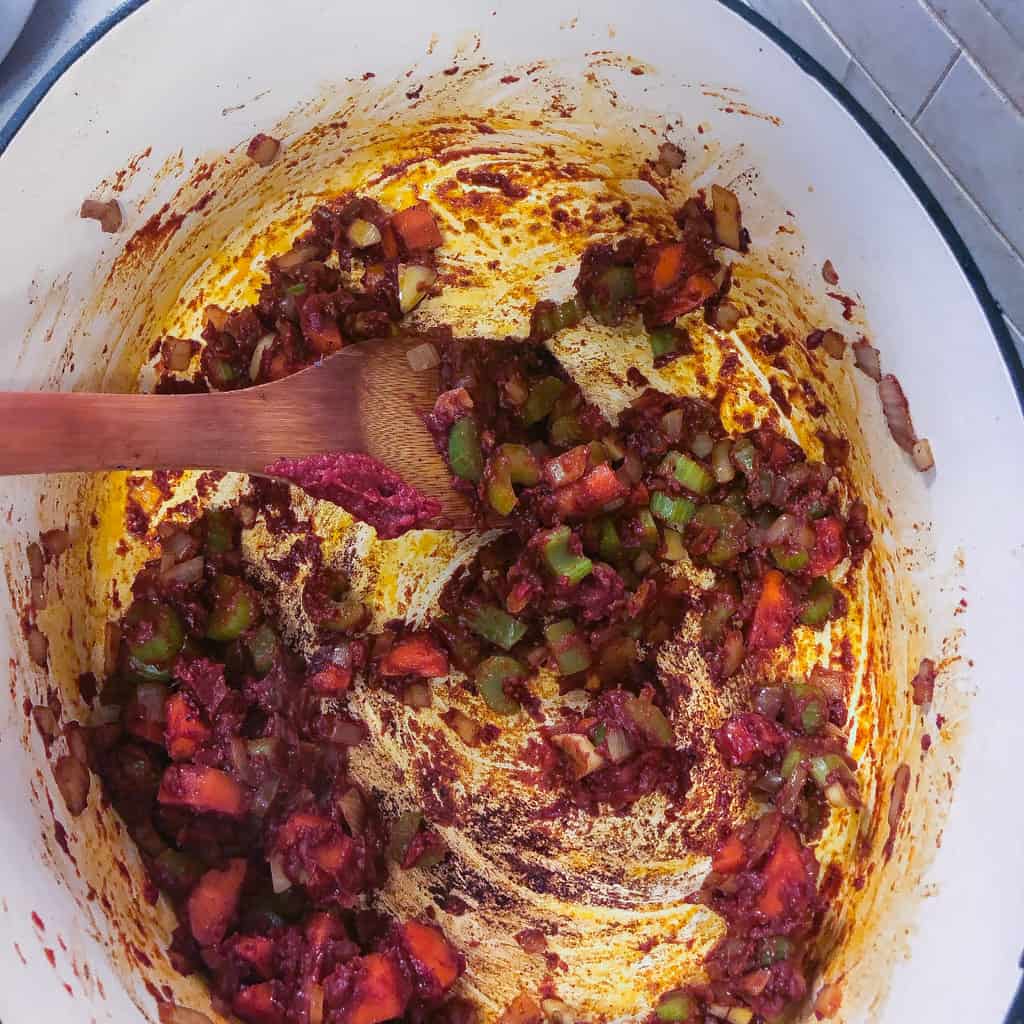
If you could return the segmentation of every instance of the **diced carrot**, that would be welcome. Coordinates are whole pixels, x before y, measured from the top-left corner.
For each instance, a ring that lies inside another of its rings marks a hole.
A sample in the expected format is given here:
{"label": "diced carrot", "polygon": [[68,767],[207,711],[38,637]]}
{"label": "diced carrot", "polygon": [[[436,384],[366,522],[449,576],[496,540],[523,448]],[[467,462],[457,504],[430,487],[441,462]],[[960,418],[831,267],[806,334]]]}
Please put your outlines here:
{"label": "diced carrot", "polygon": [[461,971],[460,957],[438,928],[416,921],[407,921],[402,926],[403,941],[407,951],[418,967],[429,974],[441,992],[446,991],[457,979]]}
{"label": "diced carrot", "polygon": [[665,292],[678,282],[685,270],[685,246],[680,243],[667,243],[651,247],[645,251],[638,264],[636,271],[638,290],[648,294]]}
{"label": "diced carrot", "polygon": [[381,244],[384,255],[388,260],[394,260],[398,258],[400,253],[397,236],[394,229],[390,223],[386,223],[381,230]]}
{"label": "diced carrot", "polygon": [[277,998],[276,983],[272,981],[262,983],[241,988],[234,997],[232,1007],[237,1016],[253,1024],[278,1024],[285,1020],[284,1008]]}
{"label": "diced carrot", "polygon": [[272,940],[264,936],[248,936],[240,935],[235,938],[232,944],[233,953],[250,966],[260,975],[265,978],[273,977],[273,966],[274,944]]}
{"label": "diced carrot", "polygon": [[201,813],[219,813],[239,818],[244,812],[244,794],[238,783],[223,771],[199,765],[171,765],[165,771],[161,780],[158,795],[159,802],[169,806],[182,806]]}
{"label": "diced carrot", "polygon": [[320,838],[332,829],[332,824],[330,820],[324,817],[307,812],[299,811],[292,814],[279,830],[276,839],[276,845],[280,848],[284,849],[293,845],[301,839],[310,836]]}
{"label": "diced carrot", "polygon": [[583,479],[558,491],[555,496],[555,504],[558,511],[563,517],[573,517],[587,515],[597,511],[613,501],[624,498],[630,489],[619,480],[614,471],[608,464],[602,464],[590,471]]}
{"label": "diced carrot", "polygon": [[380,674],[385,677],[398,677],[411,675],[423,678],[443,677],[449,673],[449,664],[447,655],[430,635],[425,633],[417,633],[409,636],[397,642],[386,654],[380,665]]}
{"label": "diced carrot", "polygon": [[746,864],[747,852],[743,842],[738,835],[733,834],[726,839],[714,854],[711,864],[712,870],[720,873],[729,874],[737,872]]}
{"label": "diced carrot", "polygon": [[401,1016],[408,1000],[407,985],[392,955],[376,953],[362,957],[360,974],[349,1004],[348,1024],[378,1024]]}
{"label": "diced carrot", "polygon": [[778,834],[773,851],[762,873],[764,886],[758,902],[758,910],[768,918],[777,918],[796,903],[804,903],[809,897],[810,885],[799,842],[791,829],[783,825]]}
{"label": "diced carrot", "polygon": [[424,201],[393,215],[390,222],[399,237],[409,251],[434,249],[442,245],[443,239],[431,209]]}
{"label": "diced carrot", "polygon": [[326,297],[312,294],[301,306],[299,310],[300,325],[303,335],[318,354],[326,355],[339,350],[343,346],[343,341],[338,323],[330,309],[325,307]]}
{"label": "diced carrot", "polygon": [[308,684],[315,693],[328,695],[344,693],[349,687],[353,678],[353,672],[351,666],[344,666],[333,664],[329,664],[308,678]]}
{"label": "diced carrot", "polygon": [[180,692],[170,696],[165,705],[166,726],[165,731],[165,742],[169,756],[174,760],[189,760],[200,746],[210,738],[210,730],[203,721],[201,714],[186,694]]}
{"label": "diced carrot", "polygon": [[785,637],[794,622],[797,611],[796,601],[782,573],[778,569],[767,570],[762,583],[762,590],[758,600],[750,626],[747,646],[749,650],[769,650],[779,645]]}
{"label": "diced carrot", "polygon": [[240,894],[246,873],[246,860],[239,858],[231,860],[225,869],[210,869],[202,876],[190,895],[187,906],[190,928],[197,943],[201,946],[214,945],[222,940],[237,909]]}
{"label": "diced carrot", "polygon": [[825,517],[814,521],[815,542],[806,571],[813,576],[820,576],[830,571],[846,556],[846,545],[843,524],[837,517]]}
{"label": "diced carrot", "polygon": [[585,474],[589,455],[589,445],[580,445],[546,462],[543,471],[546,481],[554,488],[559,488],[576,482]]}
{"label": "diced carrot", "polygon": [[499,1019],[499,1024],[540,1024],[545,1019],[541,1008],[533,998],[525,993],[520,993],[506,1009]]}
{"label": "diced carrot", "polygon": [[349,837],[342,834],[318,845],[310,851],[310,858],[324,871],[329,874],[339,875],[348,863],[353,850],[353,842]]}
{"label": "diced carrot", "polygon": [[652,319],[655,324],[665,324],[698,308],[717,293],[718,288],[710,278],[701,274],[693,274],[686,278],[681,287],[657,303],[657,307],[652,314]]}

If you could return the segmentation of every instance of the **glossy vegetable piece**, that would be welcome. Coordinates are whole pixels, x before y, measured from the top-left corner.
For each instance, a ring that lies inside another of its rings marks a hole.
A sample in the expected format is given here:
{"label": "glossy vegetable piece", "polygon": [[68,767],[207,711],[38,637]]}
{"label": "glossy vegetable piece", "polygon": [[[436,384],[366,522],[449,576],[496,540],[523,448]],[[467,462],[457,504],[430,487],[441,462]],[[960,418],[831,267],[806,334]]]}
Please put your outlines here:
{"label": "glossy vegetable piece", "polygon": [[735,193],[716,184],[711,185],[711,201],[715,238],[718,243],[741,252],[744,248],[743,241],[741,211],[739,201]]}
{"label": "glossy vegetable piece", "polygon": [[448,656],[429,633],[415,633],[401,639],[390,648],[380,663],[379,672],[385,678],[408,676],[415,676],[419,678],[439,678],[448,675],[449,669]]}
{"label": "glossy vegetable piece", "polygon": [[563,329],[577,325],[581,320],[584,312],[577,299],[571,298],[558,304],[548,301],[537,302],[532,315],[530,336],[532,340],[539,341],[547,340]]}
{"label": "glossy vegetable piece", "polygon": [[695,1001],[686,991],[677,989],[666,993],[661,996],[655,1007],[655,1015],[660,1022],[688,1022],[697,1020],[698,1009]]}
{"label": "glossy vegetable piece", "polygon": [[400,929],[403,946],[420,976],[424,975],[433,982],[431,996],[440,996],[454,984],[461,972],[461,963],[459,955],[447,940],[441,930],[431,925],[415,921],[406,921]]}
{"label": "glossy vegetable piece", "polygon": [[510,650],[526,635],[527,627],[499,607],[492,605],[481,605],[469,613],[468,624],[471,630],[484,639],[506,650]]}
{"label": "glossy vegetable piece", "polygon": [[318,626],[333,632],[347,632],[355,629],[364,623],[368,616],[366,607],[354,594],[347,578],[341,573],[331,570],[325,570],[312,576],[306,586],[307,609]]}
{"label": "glossy vegetable piece", "polygon": [[710,492],[715,486],[715,480],[711,473],[701,464],[686,454],[679,452],[670,452],[662,463],[663,470],[672,474],[678,482],[688,490],[699,495],[704,495]]}
{"label": "glossy vegetable piece", "polygon": [[468,416],[456,422],[449,431],[448,456],[452,472],[460,478],[477,484],[481,480],[483,473],[483,457],[480,445],[478,428],[474,420]]}
{"label": "glossy vegetable piece", "polygon": [[574,622],[569,618],[548,625],[544,630],[545,639],[554,656],[561,675],[571,675],[585,670],[590,667],[592,659],[589,648],[577,631]]}
{"label": "glossy vegetable piece", "polygon": [[220,642],[228,642],[237,638],[255,623],[258,613],[257,599],[254,591],[239,577],[223,573],[214,580],[213,589],[214,604],[207,625],[206,636]]}
{"label": "glossy vegetable piece", "polygon": [[696,506],[690,499],[683,497],[674,497],[664,492],[656,491],[651,495],[650,504],[650,510],[654,517],[663,521],[674,530],[681,531],[693,517],[696,511]]}
{"label": "glossy vegetable piece", "polygon": [[570,584],[576,585],[593,571],[593,564],[590,559],[572,550],[572,531],[567,525],[549,531],[543,543],[542,548],[544,560],[549,570],[557,577],[566,579]]}
{"label": "glossy vegetable piece", "polygon": [[774,545],[771,549],[772,558],[778,568],[788,572],[796,572],[805,568],[810,560],[810,556],[807,550],[800,548],[791,549],[781,545]]}
{"label": "glossy vegetable piece", "polygon": [[211,731],[203,720],[201,713],[185,693],[179,691],[168,698],[165,707],[165,743],[168,754],[172,760],[188,760],[192,758],[200,746],[210,739]]}
{"label": "glossy vegetable piece", "polygon": [[207,551],[212,554],[222,554],[234,548],[234,538],[235,518],[231,512],[223,508],[212,508],[207,511],[205,518],[205,543]]}
{"label": "glossy vegetable piece", "polygon": [[738,834],[734,833],[725,839],[712,858],[711,866],[713,871],[725,874],[731,874],[739,871],[746,865],[747,857],[747,848]]}
{"label": "glossy vegetable piece", "polygon": [[623,708],[636,727],[650,741],[660,746],[670,746],[674,743],[675,737],[674,730],[662,711],[650,701],[642,697],[631,697],[624,703]]}
{"label": "glossy vegetable piece", "polygon": [[548,460],[544,465],[543,474],[546,481],[555,489],[574,483],[583,477],[587,470],[590,452],[588,445],[580,445],[558,456]]}
{"label": "glossy vegetable piece", "polygon": [[826,577],[818,577],[812,583],[808,591],[805,605],[799,617],[801,623],[811,626],[820,626],[827,620],[832,611],[835,599],[835,592],[831,585]]}
{"label": "glossy vegetable piece", "polygon": [[231,1007],[236,1015],[249,1024],[285,1024],[285,1009],[278,997],[278,983],[274,981],[266,981],[239,988],[232,1001]]}
{"label": "glossy vegetable piece", "polygon": [[565,390],[567,384],[552,375],[541,379],[531,386],[526,402],[522,410],[522,416],[526,425],[530,426],[547,417],[553,409],[556,402]]}
{"label": "glossy vegetable piece", "polygon": [[725,566],[745,549],[748,527],[739,512],[725,504],[710,504],[699,507],[695,516],[695,521],[700,527],[717,530],[717,537],[705,555],[707,562],[716,567]]}
{"label": "glossy vegetable piece", "polygon": [[841,520],[832,516],[817,518],[813,523],[815,541],[809,557],[808,572],[814,576],[822,576],[834,569],[846,555],[847,551],[844,526]]}
{"label": "glossy vegetable piece", "polygon": [[199,813],[217,813],[232,817],[241,817],[244,812],[244,795],[238,783],[222,770],[200,765],[171,765],[164,771],[158,793],[159,802],[168,806],[184,807]]}
{"label": "glossy vegetable piece", "polygon": [[600,520],[598,538],[598,551],[602,560],[613,565],[621,560],[623,553],[622,543],[614,521],[609,518]]}
{"label": "glossy vegetable piece", "polygon": [[272,977],[274,970],[274,943],[270,938],[263,936],[236,935],[230,944],[232,954],[265,979]]}
{"label": "glossy vegetable piece", "polygon": [[666,324],[651,330],[648,335],[648,340],[656,366],[664,362],[680,349],[682,341],[687,337],[683,332],[670,324]]}
{"label": "glossy vegetable piece", "polygon": [[348,1024],[375,1024],[401,1017],[408,1001],[408,990],[407,985],[393,956],[389,954],[373,953],[361,958],[359,976],[349,1002],[347,1020]]}
{"label": "glossy vegetable piece", "polygon": [[497,655],[485,659],[478,667],[475,678],[478,691],[490,708],[498,714],[509,715],[519,711],[521,705],[507,694],[505,687],[510,682],[524,678],[527,672],[518,661],[507,656]]}
{"label": "glossy vegetable piece", "polygon": [[430,250],[440,247],[444,242],[432,210],[424,201],[393,214],[390,223],[393,229],[409,251]]}
{"label": "glossy vegetable piece", "polygon": [[589,312],[599,323],[614,325],[620,322],[627,303],[636,296],[636,282],[633,268],[626,266],[617,265],[609,267],[600,274],[588,304]]}
{"label": "glossy vegetable piece", "polygon": [[502,444],[489,461],[487,469],[487,497],[492,508],[501,515],[509,515],[518,503],[518,499],[512,484],[532,486],[540,481],[540,466],[527,446],[516,444]]}
{"label": "glossy vegetable piece", "polygon": [[209,946],[220,942],[224,937],[237,910],[242,887],[245,879],[247,866],[245,859],[237,858],[230,861],[224,869],[211,869],[204,874],[189,897],[187,907],[190,930],[199,946]]}
{"label": "glossy vegetable piece", "polygon": [[762,872],[763,888],[757,904],[758,910],[768,918],[773,919],[782,916],[793,903],[805,902],[813,896],[814,886],[808,877],[799,841],[789,826],[783,825],[779,830],[772,853]]}
{"label": "glossy vegetable piece", "polygon": [[527,486],[534,486],[540,481],[541,471],[540,466],[536,458],[527,446],[520,444],[513,444],[507,443],[501,445],[498,450],[507,462],[510,480],[513,484]]}
{"label": "glossy vegetable piece", "polygon": [[125,618],[124,634],[130,656],[140,667],[140,671],[145,672],[145,666],[165,665],[177,655],[184,643],[184,628],[178,613],[169,605],[148,600],[134,602]]}
{"label": "glossy vegetable piece", "polygon": [[590,470],[583,479],[558,490],[555,496],[556,509],[563,518],[577,518],[592,515],[604,510],[610,510],[610,506],[626,497],[630,489],[619,478],[609,464],[605,463],[597,466]]}
{"label": "glossy vegetable piece", "polygon": [[783,574],[777,568],[766,572],[762,581],[762,589],[750,624],[747,645],[750,651],[769,650],[779,645],[788,633],[796,617],[797,611],[796,602]]}
{"label": "glossy vegetable piece", "polygon": [[263,623],[251,634],[244,641],[249,652],[253,668],[256,674],[261,677],[267,674],[273,666],[279,647],[278,637],[273,628],[267,623]]}

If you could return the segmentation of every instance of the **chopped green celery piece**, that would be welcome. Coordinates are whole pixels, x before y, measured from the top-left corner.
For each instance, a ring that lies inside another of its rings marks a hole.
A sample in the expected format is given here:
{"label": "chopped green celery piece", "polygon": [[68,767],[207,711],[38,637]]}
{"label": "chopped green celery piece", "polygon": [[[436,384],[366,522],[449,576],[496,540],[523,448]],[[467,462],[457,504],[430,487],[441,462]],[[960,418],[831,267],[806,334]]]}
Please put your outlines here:
{"label": "chopped green celery piece", "polygon": [[696,506],[690,499],[683,497],[674,497],[664,492],[657,491],[652,494],[650,501],[650,511],[656,518],[660,519],[676,530],[682,530],[693,516],[696,510]]}
{"label": "chopped green celery piece", "polygon": [[550,425],[549,434],[552,444],[560,447],[574,444],[582,439],[583,433],[579,419],[574,413],[556,418]]}
{"label": "chopped green celery piece", "polygon": [[592,467],[612,461],[611,457],[605,445],[599,441],[591,441],[588,447],[588,467]]}
{"label": "chopped green celery piece", "polygon": [[570,619],[563,619],[544,628],[544,635],[558,665],[561,675],[571,675],[586,670],[592,662],[590,651],[576,630],[575,623]]}
{"label": "chopped green celery piece", "polygon": [[573,531],[567,526],[562,526],[550,531],[543,545],[543,552],[546,564],[555,576],[567,578],[571,584],[577,584],[592,572],[593,564],[590,559],[572,552],[569,546]]}
{"label": "chopped green celery piece", "polygon": [[540,468],[536,458],[527,446],[519,444],[503,444],[498,448],[499,453],[507,462],[511,482],[518,485],[529,486],[536,485],[540,479]]}
{"label": "chopped green celery piece", "polygon": [[817,577],[812,583],[807,596],[807,602],[800,616],[800,623],[811,626],[820,626],[826,621],[831,613],[835,598],[835,593],[829,581],[824,577]]}
{"label": "chopped green celery piece", "polygon": [[476,483],[480,482],[483,472],[483,460],[477,426],[472,418],[466,417],[457,421],[452,427],[449,434],[448,451],[449,460],[452,471],[458,477]]}
{"label": "chopped green celery piece", "polygon": [[245,641],[248,648],[254,669],[259,676],[265,676],[272,668],[278,645],[278,639],[276,634],[269,624],[263,622]]}
{"label": "chopped green celery piece", "polygon": [[668,1022],[688,1022],[696,1018],[697,1008],[693,998],[683,990],[673,990],[661,996],[655,1008],[655,1014],[659,1021]]}
{"label": "chopped green celery piece", "polygon": [[846,777],[849,773],[848,766],[838,754],[827,754],[812,757],[809,761],[810,774],[818,786],[824,789],[828,785],[829,777],[833,772]]}
{"label": "chopped green celery piece", "polygon": [[613,266],[606,269],[599,277],[597,289],[589,304],[589,311],[599,323],[613,324],[617,322],[623,302],[634,297],[636,293],[635,275],[633,269],[627,266]]}
{"label": "chopped green celery piece", "polygon": [[[169,605],[148,600],[135,602],[129,610],[126,617],[128,639],[128,653],[139,663],[149,666],[168,663],[178,654],[184,642],[184,628],[177,612]],[[146,638],[134,641],[129,638],[136,632],[134,627],[146,626],[138,632]]]}
{"label": "chopped green celery piece", "polygon": [[661,710],[651,702],[638,697],[630,697],[623,705],[623,709],[629,716],[637,727],[650,739],[663,746],[670,746],[674,741],[674,732],[670,723]]}
{"label": "chopped green celery piece", "polygon": [[669,324],[650,331],[648,336],[653,358],[657,359],[676,350],[679,338],[679,333],[677,329]]}
{"label": "chopped green celery piece", "polygon": [[715,480],[711,473],[691,457],[683,453],[677,452],[671,452],[664,461],[663,466],[669,467],[676,480],[689,490],[697,494],[702,495],[709,493],[715,486]]}
{"label": "chopped green celery piece", "polygon": [[614,564],[622,558],[622,544],[617,529],[613,520],[609,518],[603,518],[599,523],[599,530],[598,549],[601,559],[609,563]]}
{"label": "chopped green celery piece", "polygon": [[673,529],[669,529],[664,532],[662,550],[660,555],[665,561],[676,562],[683,560],[686,554],[686,550],[680,533]]}
{"label": "chopped green celery piece", "polygon": [[630,547],[634,549],[638,547],[649,552],[657,551],[660,541],[660,534],[654,518],[649,509],[643,507],[635,514],[635,520],[639,525],[639,530],[631,530],[627,535]]}
{"label": "chopped green celery piece", "polygon": [[519,703],[508,696],[504,689],[505,683],[510,680],[523,678],[526,674],[522,665],[514,659],[503,655],[486,658],[477,668],[475,680],[478,691],[490,708],[498,714],[512,714],[518,711],[520,707]]}
{"label": "chopped green celery piece", "polygon": [[548,416],[557,400],[565,390],[566,384],[561,380],[552,376],[548,376],[541,379],[531,387],[522,413],[524,422],[528,426],[538,422]]}
{"label": "chopped green celery piece", "polygon": [[236,639],[254,624],[256,616],[256,605],[254,593],[242,579],[234,575],[223,574],[215,579],[213,586],[214,596],[214,606],[207,624],[207,637],[216,641],[226,642]]}
{"label": "chopped green celery piece", "polygon": [[783,961],[790,957],[794,948],[793,941],[783,936],[771,936],[761,941],[758,948],[758,961],[762,967],[768,967],[775,963]]}
{"label": "chopped green celery piece", "polygon": [[518,503],[518,499],[513,488],[507,462],[499,455],[491,461],[489,468],[489,479],[486,486],[487,499],[492,509],[500,515],[507,516],[512,512]]}
{"label": "chopped green celery piece", "polygon": [[217,508],[210,508],[206,514],[206,549],[213,554],[222,554],[233,548],[233,530],[234,520],[232,514],[225,509]]}
{"label": "chopped green celery piece", "polygon": [[820,700],[811,700],[804,707],[801,713],[801,723],[803,732],[807,735],[815,735],[820,731],[825,721],[825,710]]}
{"label": "chopped green celery piece", "polygon": [[481,637],[505,650],[509,650],[525,636],[527,627],[498,606],[492,605],[482,605],[471,613],[469,621],[470,628]]}
{"label": "chopped green celery piece", "polygon": [[306,283],[301,282],[293,284],[286,287],[285,290],[289,295],[298,296],[305,294],[307,287]]}
{"label": "chopped green celery piece", "polygon": [[732,450],[732,457],[734,462],[747,477],[750,477],[753,471],[756,453],[754,446],[750,439],[744,437],[738,439],[735,443]]}
{"label": "chopped green celery piece", "polygon": [[796,746],[791,746],[787,751],[783,759],[780,770],[783,777],[787,779],[791,777],[796,770],[804,756],[803,750]]}
{"label": "chopped green celery piece", "polygon": [[149,664],[129,655],[127,662],[128,674],[133,682],[141,683],[152,682],[168,682],[171,678],[171,673],[169,667],[153,664]]}
{"label": "chopped green celery piece", "polygon": [[564,328],[574,326],[579,323],[583,315],[583,311],[577,299],[571,298],[561,303],[547,302],[539,303],[534,312],[531,327],[531,336],[536,340],[545,340],[551,337]]}
{"label": "chopped green celery piece", "polygon": [[605,740],[607,736],[607,725],[603,722],[595,726],[591,732],[591,740],[595,746],[600,746]]}
{"label": "chopped green celery piece", "polygon": [[724,566],[743,550],[744,536],[746,532],[745,525],[740,514],[728,506],[720,504],[710,504],[699,507],[694,520],[699,526],[718,529],[718,535],[705,557],[710,564],[716,566]]}
{"label": "chopped green celery piece", "polygon": [[207,366],[207,375],[215,386],[219,387],[230,383],[239,377],[239,371],[227,360],[215,357],[209,360]]}
{"label": "chopped green celery piece", "polygon": [[785,571],[794,572],[802,569],[809,563],[809,554],[806,549],[789,550],[781,545],[776,545],[771,548],[772,558],[778,568]]}

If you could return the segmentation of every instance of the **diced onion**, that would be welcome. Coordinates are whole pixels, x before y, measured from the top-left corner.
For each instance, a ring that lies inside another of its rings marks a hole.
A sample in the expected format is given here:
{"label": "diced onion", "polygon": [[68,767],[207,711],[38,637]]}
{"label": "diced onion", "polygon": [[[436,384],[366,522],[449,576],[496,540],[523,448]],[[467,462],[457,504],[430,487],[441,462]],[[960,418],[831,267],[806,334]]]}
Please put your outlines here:
{"label": "diced onion", "polygon": [[551,741],[566,757],[576,779],[580,779],[604,766],[605,761],[587,737],[574,733],[551,736]]}
{"label": "diced onion", "polygon": [[935,463],[930,443],[926,438],[920,438],[914,442],[911,452],[914,464],[919,471],[926,472],[934,467]]}
{"label": "diced onion", "polygon": [[605,741],[609,756],[613,763],[620,764],[631,756],[634,751],[633,744],[625,730],[615,725],[607,729]]}
{"label": "diced onion", "polygon": [[228,320],[229,316],[228,312],[218,305],[210,304],[205,307],[204,314],[207,323],[219,332],[224,330]]}
{"label": "diced onion", "polygon": [[123,216],[119,203],[115,200],[103,202],[87,198],[82,204],[79,215],[83,219],[93,219],[99,222],[102,230],[106,233],[116,233],[123,225]]}
{"label": "diced onion", "polygon": [[636,557],[633,564],[633,570],[639,574],[647,572],[653,566],[654,561],[651,555],[647,551],[642,551]]}
{"label": "diced onion", "polygon": [[319,250],[313,246],[299,246],[275,258],[274,262],[279,270],[292,270],[316,258]]}
{"label": "diced onion", "polygon": [[402,313],[408,313],[424,298],[427,291],[436,279],[436,272],[431,268],[414,264],[406,265],[398,266],[398,279],[399,303]]}
{"label": "diced onion", "polygon": [[281,854],[273,854],[268,859],[271,875],[272,886],[274,893],[279,894],[290,889],[293,884],[290,878],[285,874],[283,860]]}
{"label": "diced onion", "polygon": [[176,372],[182,372],[188,369],[192,359],[192,343],[186,339],[168,337],[167,342],[167,369]]}
{"label": "diced onion", "polygon": [[682,434],[684,414],[682,409],[674,409],[662,416],[661,421],[661,425],[662,429],[671,442],[678,441]]}
{"label": "diced onion", "polygon": [[742,233],[740,204],[738,198],[732,191],[713,184],[711,188],[711,193],[714,235],[717,242],[735,250],[742,250]]}
{"label": "diced onion", "polygon": [[415,708],[425,708],[431,706],[431,693],[430,688],[426,683],[418,682],[406,686],[403,692],[402,699],[406,705]]}
{"label": "diced onion", "polygon": [[203,577],[205,561],[201,555],[175,565],[161,572],[161,581],[168,585],[189,585],[197,582]]}
{"label": "diced onion", "polygon": [[88,745],[84,728],[78,722],[71,722],[64,728],[64,733],[68,747],[68,754],[84,764],[88,764]]}
{"label": "diced onion", "polygon": [[361,743],[367,737],[364,728],[357,722],[351,722],[341,719],[334,724],[331,732],[330,740],[335,743],[346,746],[355,746]]}
{"label": "diced onion", "polygon": [[792,515],[788,513],[783,513],[766,529],[764,540],[767,545],[777,545],[787,539],[799,526],[798,520]]}
{"label": "diced onion", "polygon": [[168,1002],[160,1002],[158,1006],[158,1013],[161,1024],[211,1024],[210,1018],[203,1013]]}
{"label": "diced onion", "polygon": [[852,344],[852,349],[856,366],[873,380],[879,381],[881,377],[880,360],[880,353],[864,337]]}
{"label": "diced onion", "polygon": [[838,285],[839,281],[839,277],[831,260],[827,259],[824,263],[822,269],[822,276],[826,283],[832,286]]}
{"label": "diced onion", "polygon": [[846,344],[845,340],[839,332],[830,329],[823,332],[822,339],[822,346],[833,359],[842,359],[845,352]]}
{"label": "diced onion", "polygon": [[740,310],[734,305],[728,302],[721,302],[715,308],[713,314],[713,319],[716,327],[722,330],[730,331],[736,328],[741,316]]}
{"label": "diced onion", "polygon": [[712,452],[714,445],[714,441],[708,433],[704,432],[699,432],[694,437],[690,445],[690,450],[700,458],[707,458]]}
{"label": "diced onion", "polygon": [[365,827],[366,817],[366,806],[362,796],[358,789],[350,786],[338,799],[338,807],[345,821],[353,835],[359,836]]}
{"label": "diced onion", "polygon": [[879,380],[878,389],[889,431],[896,443],[907,452],[912,452],[914,443],[916,439],[910,415],[909,405],[900,383],[895,376],[888,374]]}
{"label": "diced onion", "polygon": [[355,249],[365,248],[380,243],[382,238],[381,232],[377,226],[366,220],[360,218],[353,221],[349,226],[346,233],[349,241]]}
{"label": "diced onion", "polygon": [[260,166],[265,167],[272,163],[277,156],[280,149],[280,141],[263,133],[258,133],[250,142],[247,148],[247,156]]}
{"label": "diced onion", "polygon": [[731,460],[731,441],[723,438],[714,444],[711,454],[711,463],[714,476],[718,483],[727,483],[735,479],[736,471]]}
{"label": "diced onion", "polygon": [[27,639],[29,654],[33,662],[42,667],[46,667],[48,656],[48,642],[45,636],[35,627],[31,627],[28,632]]}
{"label": "diced onion", "polygon": [[629,487],[639,482],[643,475],[644,468],[643,463],[639,456],[634,451],[627,451],[624,457],[622,464],[616,472],[618,479]]}
{"label": "diced onion", "polygon": [[250,528],[255,524],[257,516],[257,511],[253,506],[246,503],[243,503],[238,505],[237,512],[239,521],[243,527]]}
{"label": "diced onion", "polygon": [[446,718],[460,739],[469,746],[475,746],[479,739],[481,726],[476,721],[457,708],[453,708]]}
{"label": "diced onion", "polygon": [[754,1016],[753,1012],[749,1008],[737,1006],[727,1006],[716,1004],[710,1004],[707,1011],[713,1016],[728,1022],[728,1024],[750,1024]]}
{"label": "diced onion", "polygon": [[262,366],[263,356],[274,343],[277,336],[271,333],[261,337],[255,346],[250,360],[249,371],[249,379],[254,381],[259,377]]}
{"label": "diced onion", "polygon": [[165,720],[165,703],[167,695],[167,687],[162,683],[142,683],[136,689],[135,702],[137,706],[140,719],[148,723],[162,724]]}
{"label": "diced onion", "polygon": [[62,756],[57,761],[53,768],[55,781],[70,814],[75,818],[86,809],[90,782],[90,772],[84,763],[71,756]]}
{"label": "diced onion", "polygon": [[[178,562],[191,551],[195,542],[189,533],[180,529],[176,529],[164,538],[162,547],[164,554],[169,555],[174,562]],[[161,524],[162,527],[170,524]]]}
{"label": "diced onion", "polygon": [[407,354],[407,360],[411,369],[417,372],[425,371],[439,365],[440,357],[436,348],[433,344],[427,342],[410,349]]}

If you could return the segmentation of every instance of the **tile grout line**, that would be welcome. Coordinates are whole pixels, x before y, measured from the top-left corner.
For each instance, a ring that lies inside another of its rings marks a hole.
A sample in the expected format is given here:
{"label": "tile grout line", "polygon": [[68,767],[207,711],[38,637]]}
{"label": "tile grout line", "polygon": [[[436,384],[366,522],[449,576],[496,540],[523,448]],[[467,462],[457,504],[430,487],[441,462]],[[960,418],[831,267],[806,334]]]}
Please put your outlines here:
{"label": "tile grout line", "polygon": [[[959,40],[953,39],[957,46],[954,53],[937,79],[929,88],[913,116],[914,117],[906,119],[911,126],[915,124],[950,74],[953,68],[965,51]],[[926,7],[925,9],[935,17],[931,9]]]}
{"label": "tile grout line", "polygon": [[[970,49],[953,29],[945,21],[931,5],[931,0],[919,0],[922,6],[952,41],[959,47],[962,54],[968,62],[978,73],[993,92],[1019,115],[1024,116],[1024,110],[1002,87],[992,76],[982,62],[975,58]],[[999,19],[995,17],[983,0],[977,1],[987,15],[995,22],[1011,41],[1015,48],[1019,48],[1015,40]],[[923,106],[915,115],[915,120],[923,111]],[[928,99],[935,94],[933,89]],[[952,69],[947,69],[944,76]]]}

